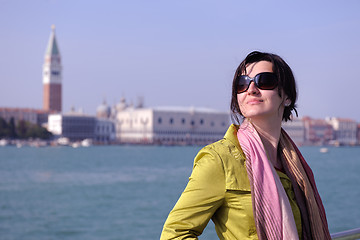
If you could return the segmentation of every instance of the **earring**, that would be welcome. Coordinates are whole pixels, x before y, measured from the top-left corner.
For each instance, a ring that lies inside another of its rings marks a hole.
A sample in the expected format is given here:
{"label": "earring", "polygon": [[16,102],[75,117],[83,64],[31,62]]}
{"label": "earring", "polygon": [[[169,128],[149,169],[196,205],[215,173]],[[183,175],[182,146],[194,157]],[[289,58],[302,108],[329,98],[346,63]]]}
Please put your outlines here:
{"label": "earring", "polygon": [[284,107],[289,107],[291,103],[290,101],[286,101],[284,105],[286,106]]}

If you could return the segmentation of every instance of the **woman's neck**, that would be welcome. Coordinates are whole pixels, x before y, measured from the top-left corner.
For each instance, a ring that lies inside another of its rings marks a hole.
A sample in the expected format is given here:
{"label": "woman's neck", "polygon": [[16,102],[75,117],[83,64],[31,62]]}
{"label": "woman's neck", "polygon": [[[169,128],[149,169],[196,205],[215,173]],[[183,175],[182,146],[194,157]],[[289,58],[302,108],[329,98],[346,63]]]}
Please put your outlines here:
{"label": "woman's neck", "polygon": [[264,121],[252,119],[250,120],[259,134],[269,159],[272,163],[275,168],[281,169],[282,167],[281,162],[278,158],[277,152],[278,144],[280,139],[281,129],[281,120],[271,121]]}

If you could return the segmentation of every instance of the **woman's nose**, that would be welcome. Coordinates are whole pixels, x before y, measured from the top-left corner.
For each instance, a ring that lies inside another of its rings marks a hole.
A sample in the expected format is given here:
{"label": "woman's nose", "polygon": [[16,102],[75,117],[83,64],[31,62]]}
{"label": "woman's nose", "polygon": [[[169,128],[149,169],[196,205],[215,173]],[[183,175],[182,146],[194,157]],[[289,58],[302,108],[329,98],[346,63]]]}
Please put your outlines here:
{"label": "woman's nose", "polygon": [[259,89],[258,89],[253,81],[252,80],[248,88],[247,93],[250,94],[255,94],[259,93]]}

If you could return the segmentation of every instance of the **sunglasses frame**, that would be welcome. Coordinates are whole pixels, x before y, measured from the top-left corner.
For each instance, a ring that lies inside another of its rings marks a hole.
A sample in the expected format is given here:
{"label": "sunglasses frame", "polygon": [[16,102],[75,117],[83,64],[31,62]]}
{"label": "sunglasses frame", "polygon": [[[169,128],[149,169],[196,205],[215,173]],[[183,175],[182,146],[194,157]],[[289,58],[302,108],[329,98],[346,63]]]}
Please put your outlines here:
{"label": "sunglasses frame", "polygon": [[[272,90],[279,86],[279,82],[274,72],[262,72],[262,73],[258,73],[254,78],[252,78],[246,75],[241,75],[237,77],[236,82],[236,88],[237,94],[242,93],[247,91],[252,81],[255,85],[258,89],[265,90]],[[269,88],[264,88],[261,86],[259,86],[259,81],[261,76],[263,76],[266,75],[273,77],[276,81],[274,82],[274,86],[272,86]],[[247,82],[244,83],[247,83],[247,86],[245,90],[241,91],[238,90],[239,83],[241,79],[243,79]]]}

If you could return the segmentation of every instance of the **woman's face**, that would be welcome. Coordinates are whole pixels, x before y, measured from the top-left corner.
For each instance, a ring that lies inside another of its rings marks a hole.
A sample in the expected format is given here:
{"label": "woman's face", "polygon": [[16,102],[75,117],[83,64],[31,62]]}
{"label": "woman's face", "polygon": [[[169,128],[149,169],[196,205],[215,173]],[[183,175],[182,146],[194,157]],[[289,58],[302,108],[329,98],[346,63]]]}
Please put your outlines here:
{"label": "woman's face", "polygon": [[[278,118],[282,119],[284,109],[283,98],[280,97],[278,93],[278,88],[271,90],[262,90],[256,87],[256,86],[252,80],[247,91],[237,94],[238,105],[239,105],[242,114],[245,118],[258,119],[269,119]],[[258,74],[264,72],[273,72],[273,67],[271,62],[265,61],[261,61],[255,63],[249,64],[246,68],[247,75],[252,78]],[[284,96],[284,94],[281,95]]]}

